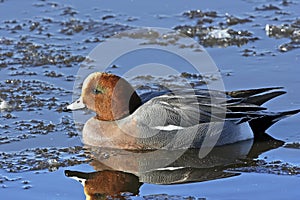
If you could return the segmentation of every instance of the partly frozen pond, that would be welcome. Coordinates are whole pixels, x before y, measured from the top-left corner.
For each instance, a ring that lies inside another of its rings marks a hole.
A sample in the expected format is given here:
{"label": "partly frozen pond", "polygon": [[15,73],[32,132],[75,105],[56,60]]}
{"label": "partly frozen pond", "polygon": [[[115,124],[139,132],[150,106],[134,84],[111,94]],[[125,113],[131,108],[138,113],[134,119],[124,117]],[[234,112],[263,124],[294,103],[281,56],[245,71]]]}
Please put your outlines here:
{"label": "partly frozen pond", "polygon": [[[76,181],[65,176],[65,170],[88,172],[106,169],[97,162],[89,163],[90,157],[84,150],[77,131],[74,127],[72,114],[64,109],[72,100],[73,86],[80,64],[95,46],[102,41],[118,32],[139,27],[159,27],[179,30],[201,43],[206,49],[220,70],[226,90],[254,88],[276,86],[283,86],[288,93],[265,105],[273,111],[300,109],[299,77],[300,71],[300,21],[299,16],[300,2],[296,0],[288,1],[274,0],[270,1],[242,0],[232,2],[204,1],[141,1],[84,1],[12,0],[0,1],[0,161],[0,188],[1,198],[10,199],[85,199],[82,185]],[[215,151],[205,162],[219,161],[204,168],[192,166],[200,166],[199,159],[192,157],[196,152],[186,152],[185,157],[178,161],[178,166],[186,165],[189,167],[157,172],[152,174],[138,174],[105,172],[98,174],[100,178],[124,177],[139,195],[133,198],[163,199],[167,197],[175,199],[186,197],[208,199],[298,199],[300,182],[300,131],[299,123],[299,114],[278,123],[267,131],[270,135],[287,143],[282,146],[257,145],[256,150],[243,163],[237,162],[234,152],[244,153],[252,144],[246,143]],[[136,161],[131,157],[119,157],[121,161],[131,160],[131,163],[119,163],[120,170],[131,172],[135,162],[144,162],[146,167],[155,158],[159,160],[173,156],[165,153],[165,157],[143,157]],[[110,69],[118,74],[133,62],[118,60],[119,68]],[[221,161],[217,158],[225,151],[231,152],[230,156]],[[145,76],[140,80],[131,80],[136,84],[149,81],[149,77]],[[2,100],[12,106],[8,110],[2,109],[6,107]],[[100,151],[100,157],[107,154]],[[116,184],[122,182],[115,178]],[[184,183],[184,177],[189,183]]]}

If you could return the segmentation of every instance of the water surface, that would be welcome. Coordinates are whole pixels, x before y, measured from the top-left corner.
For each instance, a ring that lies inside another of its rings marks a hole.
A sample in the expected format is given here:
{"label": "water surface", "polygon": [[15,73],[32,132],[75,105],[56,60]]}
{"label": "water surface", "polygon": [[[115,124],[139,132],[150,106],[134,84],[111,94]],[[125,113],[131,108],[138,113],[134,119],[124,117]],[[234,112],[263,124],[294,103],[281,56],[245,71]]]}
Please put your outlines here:
{"label": "water surface", "polygon": [[[0,184],[1,195],[7,199],[85,199],[82,185],[76,181],[65,176],[64,171],[69,170],[92,172],[96,169],[89,164],[90,157],[85,153],[78,134],[73,124],[72,114],[64,111],[64,107],[72,101],[73,84],[80,64],[92,49],[103,40],[117,32],[143,26],[161,27],[185,31],[189,29],[199,29],[201,34],[190,34],[193,38],[199,41],[206,49],[220,70],[227,90],[273,86],[283,86],[288,93],[265,105],[273,111],[296,109],[300,107],[299,88],[300,84],[299,19],[300,1],[241,1],[230,2],[208,1],[203,2],[167,1],[120,1],[116,2],[92,0],[88,2],[76,1],[46,1],[33,0],[27,1],[5,0],[0,2],[0,98],[14,106],[7,111],[1,111],[0,136]],[[179,199],[185,197],[212,199],[297,199],[300,194],[298,189],[300,185],[299,172],[299,145],[300,137],[299,124],[300,116],[297,115],[281,121],[266,131],[275,138],[287,143],[282,146],[269,148],[247,159],[246,166],[234,165],[219,169],[219,172],[226,172],[234,175],[213,180],[214,177],[201,179],[199,168],[189,170],[186,174],[194,174],[193,183],[172,184],[163,185],[147,181],[139,187],[139,198],[168,198]],[[228,30],[235,38],[228,41],[211,39],[212,30]],[[266,25],[273,28],[274,32],[266,31]],[[284,32],[279,30],[284,23]],[[126,60],[121,67],[126,69]]]}

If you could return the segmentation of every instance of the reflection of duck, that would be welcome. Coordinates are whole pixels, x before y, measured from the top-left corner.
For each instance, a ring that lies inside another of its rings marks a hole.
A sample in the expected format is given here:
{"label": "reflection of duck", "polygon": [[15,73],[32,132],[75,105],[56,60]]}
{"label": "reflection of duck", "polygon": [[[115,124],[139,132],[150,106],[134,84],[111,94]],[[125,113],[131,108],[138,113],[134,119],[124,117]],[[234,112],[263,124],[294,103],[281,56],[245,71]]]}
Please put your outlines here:
{"label": "reflection of duck", "polygon": [[162,150],[152,151],[152,153],[147,152],[127,151],[108,149],[96,149],[93,147],[89,149],[94,158],[91,164],[97,172],[85,173],[66,170],[66,176],[71,177],[75,177],[83,182],[85,194],[87,195],[87,199],[93,199],[92,196],[110,197],[115,196],[121,197],[119,192],[128,192],[136,196],[142,183],[163,184],[178,184],[192,182],[199,182],[224,178],[240,175],[240,173],[227,170],[237,167],[247,166],[247,160],[252,164],[253,158],[255,158],[265,151],[282,146],[283,142],[272,139],[267,140],[253,142],[253,140],[242,141],[234,144],[216,147],[204,158],[199,158],[198,149],[192,149],[182,152],[179,157],[175,150],[170,151]]}
{"label": "reflection of duck", "polygon": [[87,200],[107,199],[109,197],[121,199],[126,199],[122,197],[122,193],[127,192],[133,195],[138,195],[140,185],[139,180],[135,175],[123,172],[113,171],[108,171],[108,170],[96,172],[88,173],[83,172],[66,170],[65,173],[66,176],[79,180],[83,184],[84,188],[84,192]]}
{"label": "reflection of duck", "polygon": [[169,94],[159,96],[151,99],[142,105],[140,98],[129,83],[124,79],[112,74],[104,73],[92,73],[85,80],[83,84],[81,97],[67,108],[74,110],[86,107],[96,112],[96,116],[87,121],[83,129],[83,142],[88,145],[125,149],[175,149],[198,148],[205,145],[212,146],[216,145],[219,146],[253,138],[264,137],[262,133],[275,122],[282,118],[299,112],[300,110],[274,113],[262,111],[266,109],[259,105],[275,97],[285,93],[277,88],[265,88],[259,89],[228,92],[224,92],[203,90],[197,90],[196,96],[193,91],[173,91]]}
{"label": "reflection of duck", "polygon": [[[198,173],[203,173],[207,174],[208,170],[212,170],[212,172],[216,170],[221,170],[221,172],[229,166],[243,164],[242,160],[247,159],[251,160],[258,157],[262,153],[271,149],[273,149],[283,145],[283,142],[275,139],[270,139],[262,141],[254,142],[252,140],[248,140],[228,145],[214,147],[206,156],[201,158],[199,152],[200,149],[178,150],[168,150],[144,151],[140,152],[136,151],[130,151],[111,149],[88,148],[91,154],[94,159],[91,163],[95,170],[100,171],[107,169],[127,172],[139,176],[140,180],[144,182],[148,182],[146,177],[150,175],[163,173],[168,174],[169,171],[173,177],[175,182],[165,182],[168,184],[181,182],[200,181],[198,176],[196,179],[194,176],[188,177],[186,176],[182,179],[178,178],[183,175],[182,171],[195,171]],[[178,172],[177,176],[175,172]]]}

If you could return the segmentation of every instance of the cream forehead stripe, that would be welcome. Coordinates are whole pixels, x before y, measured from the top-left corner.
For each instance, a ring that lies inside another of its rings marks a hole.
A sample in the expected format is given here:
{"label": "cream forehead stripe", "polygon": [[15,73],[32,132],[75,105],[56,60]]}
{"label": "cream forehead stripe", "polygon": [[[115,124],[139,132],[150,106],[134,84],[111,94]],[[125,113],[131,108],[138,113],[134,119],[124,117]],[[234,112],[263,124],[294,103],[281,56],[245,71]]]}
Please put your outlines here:
{"label": "cream forehead stripe", "polygon": [[86,78],[83,83],[82,87],[82,91],[87,88],[89,82],[94,78],[99,75],[99,76],[103,73],[99,72],[95,72],[93,73],[86,77]]}

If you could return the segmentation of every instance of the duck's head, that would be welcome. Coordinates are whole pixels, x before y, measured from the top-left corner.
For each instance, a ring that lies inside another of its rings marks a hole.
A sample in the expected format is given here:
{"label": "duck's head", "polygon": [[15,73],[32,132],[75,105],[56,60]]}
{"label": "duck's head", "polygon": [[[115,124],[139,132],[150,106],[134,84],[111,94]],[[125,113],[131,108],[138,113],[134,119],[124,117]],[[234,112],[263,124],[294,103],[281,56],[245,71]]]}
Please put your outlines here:
{"label": "duck's head", "polygon": [[84,81],[82,87],[82,93],[80,98],[73,103],[66,107],[71,110],[75,110],[80,109],[85,107],[96,112],[96,118],[100,120],[111,121],[120,119],[125,117],[129,115],[137,109],[141,105],[141,101],[139,97],[131,85],[124,79],[120,77],[113,74],[96,72],[89,75]]}

